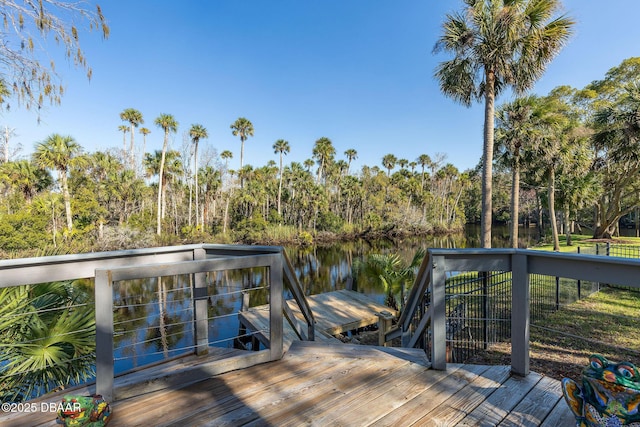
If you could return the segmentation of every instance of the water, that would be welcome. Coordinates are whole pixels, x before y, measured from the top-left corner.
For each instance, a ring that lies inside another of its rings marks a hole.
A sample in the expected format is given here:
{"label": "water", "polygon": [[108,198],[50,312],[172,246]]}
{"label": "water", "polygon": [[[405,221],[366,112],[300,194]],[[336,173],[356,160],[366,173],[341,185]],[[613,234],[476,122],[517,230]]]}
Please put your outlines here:
{"label": "water", "polygon": [[[120,372],[193,350],[191,285],[189,276],[129,281],[114,286],[115,371]],[[310,295],[344,289],[354,289],[367,295],[380,304],[384,304],[385,294],[376,281],[352,281],[352,267],[355,260],[363,260],[370,254],[384,254],[397,253],[408,265],[419,248],[465,248],[478,246],[480,231],[478,226],[469,226],[464,233],[441,236],[426,236],[396,239],[389,238],[373,240],[362,239],[319,247],[285,247],[305,294]],[[269,303],[265,269],[255,269],[212,273],[208,274],[209,292],[209,345],[220,347],[232,347],[239,332],[237,313],[241,309],[243,292],[250,294],[250,307]],[[493,247],[505,247],[508,243],[508,228],[496,227],[493,231]],[[534,229],[521,229],[521,244],[534,245],[538,239]]]}

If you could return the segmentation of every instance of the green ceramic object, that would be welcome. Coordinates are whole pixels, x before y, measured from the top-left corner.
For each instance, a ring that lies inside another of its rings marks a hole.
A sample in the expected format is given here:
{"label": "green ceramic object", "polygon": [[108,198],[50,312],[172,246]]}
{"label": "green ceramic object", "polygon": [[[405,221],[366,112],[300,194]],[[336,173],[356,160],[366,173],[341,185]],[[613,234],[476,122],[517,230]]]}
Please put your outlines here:
{"label": "green ceramic object", "polygon": [[582,372],[582,385],[571,379],[563,378],[562,383],[563,393],[566,401],[576,418],[576,425],[580,427],[612,427],[621,426],[640,427],[640,373],[637,367],[629,362],[614,363],[609,361],[601,355],[595,354],[589,358],[590,363]]}

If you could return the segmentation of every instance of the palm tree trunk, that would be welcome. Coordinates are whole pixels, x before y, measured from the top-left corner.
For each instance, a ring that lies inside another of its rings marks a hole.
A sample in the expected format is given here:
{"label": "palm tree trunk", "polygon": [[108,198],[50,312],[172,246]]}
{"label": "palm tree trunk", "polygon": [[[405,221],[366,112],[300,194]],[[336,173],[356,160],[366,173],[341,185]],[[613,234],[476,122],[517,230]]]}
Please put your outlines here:
{"label": "palm tree trunk", "polygon": [[278,191],[278,198],[277,205],[278,215],[281,216],[281,196],[283,179],[283,175],[282,154],[282,150],[280,153],[280,177]]}
{"label": "palm tree trunk", "polygon": [[555,212],[555,168],[552,166],[549,170],[548,194],[549,212],[550,220],[552,228],[552,236],[554,248],[554,251],[560,251],[559,242],[558,230]]}
{"label": "palm tree trunk", "polygon": [[565,203],[564,210],[564,223],[566,238],[566,245],[571,247],[572,243],[571,235],[570,214],[570,209],[568,203]]}
{"label": "palm tree trunk", "polygon": [[162,212],[163,198],[163,180],[165,161],[166,153],[168,142],[168,130],[165,130],[165,135],[162,153],[159,174],[158,186],[157,207],[157,235],[161,235]]}
{"label": "palm tree trunk", "polygon": [[67,174],[66,170],[62,171],[61,169],[60,174],[60,178],[63,194],[65,209],[67,225],[67,230],[71,233],[73,225],[72,220],[72,215],[70,201],[70,195],[68,187]]}
{"label": "palm tree trunk", "polygon": [[198,179],[198,156],[197,158],[198,150],[198,141],[195,142],[194,156],[195,190],[195,200],[196,222],[196,227],[200,226],[199,215],[199,202]]}
{"label": "palm tree trunk", "polygon": [[511,207],[511,248],[518,248],[518,228],[519,206],[519,188],[520,190],[519,182],[520,176],[519,163],[517,157],[513,166],[512,177]]}
{"label": "palm tree trunk", "polygon": [[481,248],[491,248],[492,206],[492,170],[493,154],[494,128],[495,76],[492,70],[487,70],[485,82],[485,106],[484,129],[483,161],[482,184],[482,203],[481,226]]}

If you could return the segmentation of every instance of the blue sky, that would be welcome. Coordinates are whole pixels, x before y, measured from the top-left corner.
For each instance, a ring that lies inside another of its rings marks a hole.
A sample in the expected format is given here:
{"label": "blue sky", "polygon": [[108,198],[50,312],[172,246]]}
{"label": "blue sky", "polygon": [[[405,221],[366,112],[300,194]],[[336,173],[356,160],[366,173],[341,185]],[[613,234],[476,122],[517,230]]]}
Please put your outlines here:
{"label": "blue sky", "polygon": [[[476,166],[481,156],[483,108],[480,104],[468,109],[442,96],[433,75],[436,65],[447,57],[431,53],[446,13],[461,9],[462,1],[383,0],[242,0],[188,1],[162,0],[112,0],[100,2],[111,27],[111,37],[104,42],[98,33],[83,33],[81,41],[94,75],[91,81],[60,58],[62,51],[51,42],[48,54],[57,61],[66,89],[61,106],[49,107],[39,115],[15,107],[0,116],[0,126],[16,129],[11,144],[22,143],[21,156],[29,155],[35,144],[53,133],[70,134],[88,151],[122,147],[119,113],[127,107],[140,110],[151,133],[147,138],[147,151],[161,148],[163,133],[152,123],[160,113],[171,113],[179,123],[178,133],[173,137],[172,148],[180,149],[185,134],[193,122],[205,125],[211,137],[200,146],[234,153],[230,168],[239,167],[240,141],[231,135],[230,124],[242,115],[253,122],[256,135],[245,143],[245,164],[260,166],[277,157],[271,146],[278,139],[288,140],[292,149],[285,161],[303,161],[310,157],[314,141],[323,136],[332,139],[339,159],[347,148],[355,148],[359,155],[353,166],[378,165],[387,152],[412,161],[421,154],[447,153],[447,160],[462,170]],[[565,84],[580,88],[594,80],[603,78],[606,71],[626,58],[640,55],[639,1],[635,0],[564,0],[565,11],[577,21],[574,36],[532,91],[543,96],[556,86]],[[142,143],[142,135],[136,134],[136,143]],[[510,100],[505,95],[497,103]]]}

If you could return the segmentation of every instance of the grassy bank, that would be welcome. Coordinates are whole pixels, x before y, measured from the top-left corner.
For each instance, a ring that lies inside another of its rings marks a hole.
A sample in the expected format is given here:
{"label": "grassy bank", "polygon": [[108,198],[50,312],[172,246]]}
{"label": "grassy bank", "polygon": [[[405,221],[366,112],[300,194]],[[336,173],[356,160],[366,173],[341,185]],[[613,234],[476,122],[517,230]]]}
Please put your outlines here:
{"label": "grassy bank", "polygon": [[[640,238],[634,237],[618,237],[610,239],[595,239],[590,235],[571,235],[572,244],[567,246],[566,235],[559,236],[560,252],[575,253],[578,247],[583,248],[594,248],[596,244],[605,244],[608,242],[612,244],[622,244],[627,245],[640,246]],[[553,251],[553,244],[546,241],[530,249]]]}

